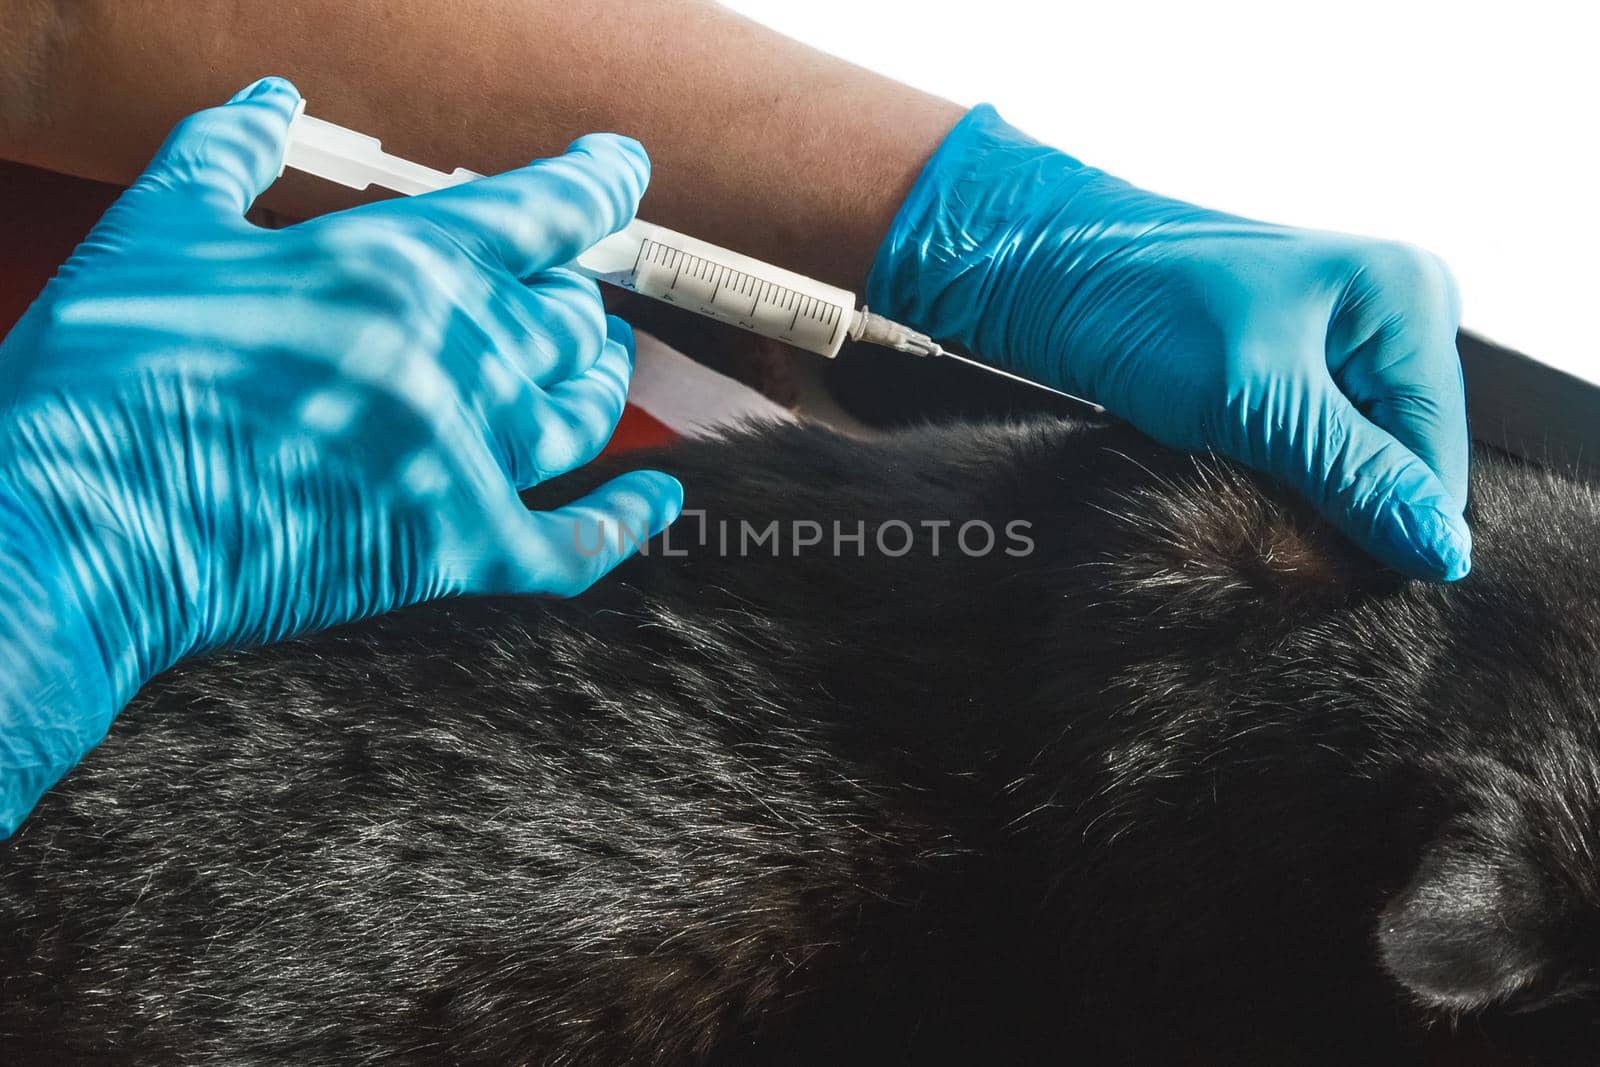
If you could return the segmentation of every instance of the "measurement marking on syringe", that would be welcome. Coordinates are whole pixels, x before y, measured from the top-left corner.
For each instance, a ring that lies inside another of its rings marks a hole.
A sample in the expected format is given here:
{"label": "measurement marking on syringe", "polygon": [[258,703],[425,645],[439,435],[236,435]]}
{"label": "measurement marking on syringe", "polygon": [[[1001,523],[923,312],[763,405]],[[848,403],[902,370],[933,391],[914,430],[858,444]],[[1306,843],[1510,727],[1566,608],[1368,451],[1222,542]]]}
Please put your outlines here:
{"label": "measurement marking on syringe", "polygon": [[[672,299],[666,294],[679,294],[692,278],[698,295],[689,296],[687,303],[714,317],[730,317],[744,324],[731,309],[719,308],[716,302],[725,289],[751,298],[751,306],[742,313],[752,322],[758,319],[763,306],[790,313],[790,321],[781,334],[782,339],[794,340],[801,318],[830,329],[827,344],[832,345],[838,336],[842,310],[833,303],[695,254],[648,239],[642,242],[634,263],[635,287],[640,265],[647,261],[663,269],[671,269],[674,273],[661,292],[661,298]],[[697,286],[709,283],[710,291],[707,296]],[[646,279],[646,292],[652,288]]]}
{"label": "measurement marking on syringe", "polygon": [[[880,318],[855,309],[855,294],[636,219],[578,257],[572,268],[586,277],[657,299],[831,356],[845,334],[866,332],[867,338],[905,351],[938,352],[929,340],[917,338],[903,339]],[[289,131],[285,164],[360,189],[372,183],[395,192],[414,193],[450,187],[478,176],[462,168],[448,174],[384,153],[378,140],[301,113]],[[787,333],[780,333],[783,310],[792,313]],[[625,249],[635,248],[634,262],[627,264]],[[823,325],[830,328],[829,342],[821,341]],[[797,329],[800,317],[809,319],[806,330]],[[741,297],[752,298],[751,308],[743,309]],[[738,295],[722,300],[725,287]],[[782,282],[764,280],[767,275]]]}

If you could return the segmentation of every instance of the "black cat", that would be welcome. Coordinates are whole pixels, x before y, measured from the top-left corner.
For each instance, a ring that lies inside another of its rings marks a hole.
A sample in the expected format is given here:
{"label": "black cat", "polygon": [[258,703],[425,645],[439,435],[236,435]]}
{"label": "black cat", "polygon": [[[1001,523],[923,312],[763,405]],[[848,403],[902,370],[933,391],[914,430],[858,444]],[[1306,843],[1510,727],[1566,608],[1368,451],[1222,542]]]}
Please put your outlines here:
{"label": "black cat", "polygon": [[[694,513],[606,582],[572,602],[509,600],[442,603],[267,650],[192,662],[153,683],[0,853],[0,1058],[15,1063],[129,1058],[152,1063],[1245,1063],[1596,1062],[1600,1055],[1600,493],[1562,477],[1480,456],[1474,482],[1475,573],[1455,586],[1405,582],[1378,570],[1287,497],[1218,460],[1173,454],[1122,428],[1043,422],[909,431],[869,444],[813,428],[766,428],[645,458],[683,478]],[[547,488],[541,501],[567,497],[609,473],[603,463]]]}

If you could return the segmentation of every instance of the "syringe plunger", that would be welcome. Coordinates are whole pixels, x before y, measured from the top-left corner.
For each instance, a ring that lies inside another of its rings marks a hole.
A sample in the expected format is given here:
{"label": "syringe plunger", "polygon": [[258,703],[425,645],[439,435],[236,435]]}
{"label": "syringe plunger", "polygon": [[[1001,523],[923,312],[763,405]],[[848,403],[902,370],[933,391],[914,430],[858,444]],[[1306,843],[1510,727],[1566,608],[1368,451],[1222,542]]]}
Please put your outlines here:
{"label": "syringe plunger", "polygon": [[[853,293],[638,219],[581,254],[570,267],[585,275],[833,358],[847,337],[919,355],[946,354],[931,338],[856,306]],[[480,176],[461,167],[448,174],[386,153],[377,139],[304,114],[303,104],[290,128],[285,164],[360,190],[373,185],[412,195],[460,184]]]}

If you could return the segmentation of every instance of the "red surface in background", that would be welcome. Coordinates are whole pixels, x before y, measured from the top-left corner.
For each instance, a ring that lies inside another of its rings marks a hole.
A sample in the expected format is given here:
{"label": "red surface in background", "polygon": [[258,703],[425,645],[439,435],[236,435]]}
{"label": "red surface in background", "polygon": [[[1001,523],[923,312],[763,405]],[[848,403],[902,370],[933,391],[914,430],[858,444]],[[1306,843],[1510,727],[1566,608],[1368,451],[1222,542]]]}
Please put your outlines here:
{"label": "red surface in background", "polygon": [[120,191],[117,187],[55,174],[15,164],[0,162],[0,332],[7,332]]}
{"label": "red surface in background", "polygon": [[[0,336],[7,332],[120,192],[118,187],[51,173],[22,165],[0,162]],[[663,444],[675,439],[672,431],[650,415],[630,403],[606,452],[611,453]]]}

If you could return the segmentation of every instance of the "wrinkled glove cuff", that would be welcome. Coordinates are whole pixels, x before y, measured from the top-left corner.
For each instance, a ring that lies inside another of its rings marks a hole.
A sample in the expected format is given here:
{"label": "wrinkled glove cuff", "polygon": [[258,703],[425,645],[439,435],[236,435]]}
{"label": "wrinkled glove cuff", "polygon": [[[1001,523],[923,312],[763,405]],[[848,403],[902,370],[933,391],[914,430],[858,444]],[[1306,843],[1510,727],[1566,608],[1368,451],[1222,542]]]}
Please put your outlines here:
{"label": "wrinkled glove cuff", "polygon": [[943,340],[954,340],[979,357],[1016,372],[1057,377],[1047,354],[1019,335],[1026,334],[1026,263],[1043,259],[1060,265],[1057,247],[1040,250],[1040,242],[1064,243],[1061,224],[1075,192],[1088,182],[1108,177],[1058,150],[1045,146],[1005,122],[991,105],[974,107],[949,133],[919,175],[878,250],[868,278],[866,296],[871,308]]}

